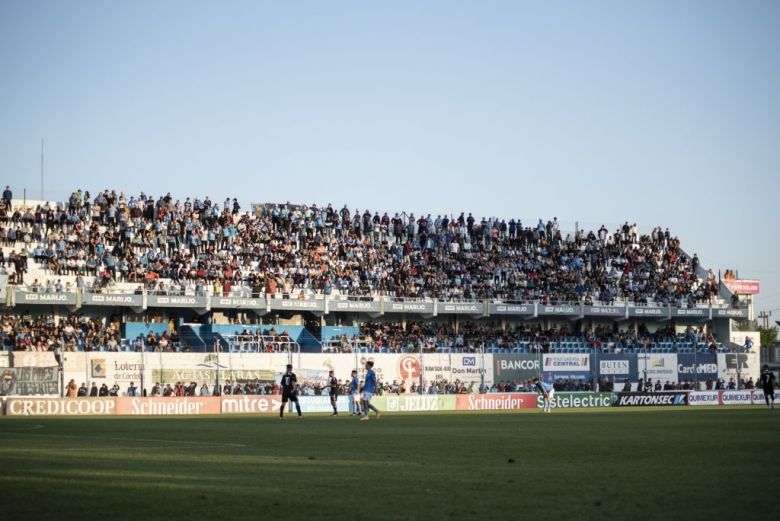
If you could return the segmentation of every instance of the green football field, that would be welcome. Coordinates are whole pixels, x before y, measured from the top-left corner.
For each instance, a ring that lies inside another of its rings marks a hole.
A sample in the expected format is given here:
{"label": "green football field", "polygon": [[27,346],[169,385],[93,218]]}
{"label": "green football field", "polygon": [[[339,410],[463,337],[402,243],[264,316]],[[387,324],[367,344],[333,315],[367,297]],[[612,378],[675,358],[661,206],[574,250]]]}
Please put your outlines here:
{"label": "green football field", "polygon": [[377,421],[360,422],[347,416],[308,415],[304,420],[238,416],[159,418],[0,418],[0,512],[3,519],[149,520],[246,519],[527,519],[775,519],[780,495],[780,410],[733,408],[654,410],[610,410],[492,413],[387,414]]}

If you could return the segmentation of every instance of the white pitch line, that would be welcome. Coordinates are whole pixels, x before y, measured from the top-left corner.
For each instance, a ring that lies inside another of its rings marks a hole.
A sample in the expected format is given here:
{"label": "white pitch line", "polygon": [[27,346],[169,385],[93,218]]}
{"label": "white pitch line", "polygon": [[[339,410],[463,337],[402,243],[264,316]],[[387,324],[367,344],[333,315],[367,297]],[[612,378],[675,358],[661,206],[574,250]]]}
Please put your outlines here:
{"label": "white pitch line", "polygon": [[125,441],[136,442],[164,443],[185,445],[226,447],[239,448],[246,448],[250,446],[244,444],[230,443],[220,443],[178,440],[172,440],[141,438],[119,437],[108,437],[82,436],[58,434],[48,434],[24,432],[0,432],[0,435],[35,436],[67,439],[94,440]]}

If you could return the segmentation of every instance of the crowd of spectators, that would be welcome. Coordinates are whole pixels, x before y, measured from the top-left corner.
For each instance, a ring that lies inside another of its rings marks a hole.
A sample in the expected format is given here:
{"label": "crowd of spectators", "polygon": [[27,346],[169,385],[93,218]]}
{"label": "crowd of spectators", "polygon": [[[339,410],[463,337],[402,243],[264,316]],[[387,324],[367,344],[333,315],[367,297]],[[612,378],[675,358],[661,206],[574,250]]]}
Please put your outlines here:
{"label": "crowd of spectators", "polygon": [[288,352],[293,351],[298,347],[296,342],[286,331],[278,332],[272,327],[270,328],[258,328],[252,331],[245,329],[236,335],[228,335],[227,337],[233,349],[245,350],[249,350],[257,352]]}
{"label": "crowd of spectators", "polygon": [[644,324],[639,324],[635,330],[616,330],[612,327],[600,326],[577,332],[568,327],[558,327],[544,328],[541,324],[505,325],[488,321],[462,322],[456,330],[452,322],[410,321],[407,322],[366,322],[361,324],[359,333],[351,336],[345,334],[325,341],[322,349],[332,352],[435,352],[440,348],[449,348],[461,352],[474,352],[492,347],[509,349],[523,345],[531,352],[549,353],[561,342],[576,344],[595,350],[608,351],[617,348],[635,348],[651,350],[663,343],[679,344],[684,343],[700,347],[703,343],[713,352],[718,350],[718,342],[714,335],[704,327],[688,326],[684,332],[678,333],[672,324],[650,332]]}
{"label": "crowd of spectators", "polygon": [[101,320],[88,318],[84,316],[71,315],[57,319],[52,316],[41,316],[34,318],[26,314],[21,316],[5,315],[0,318],[0,342],[5,347],[9,347],[15,351],[53,351],[58,348],[64,351],[90,351],[97,350],[118,351],[121,343],[121,331],[119,318],[115,315]]}
{"label": "crowd of spectators", "polygon": [[[65,352],[84,351],[100,351],[117,352],[122,350],[122,330],[120,317],[116,315],[102,318],[91,318],[84,315],[71,314],[65,317],[55,317],[51,315],[41,315],[34,318],[29,313],[18,315],[5,314],[0,319],[0,348],[15,351],[45,352],[60,349]],[[162,333],[154,333],[150,331],[147,335],[140,335],[131,342],[130,348],[138,353],[142,350],[173,352],[187,350],[186,345],[179,340],[178,330],[172,328]]]}
{"label": "crowd of spectators", "polygon": [[639,234],[637,224],[564,234],[556,218],[529,226],[518,219],[479,218],[462,212],[457,216],[376,212],[314,205],[264,205],[245,213],[235,198],[216,203],[207,198],[178,200],[170,194],[154,197],[143,194],[131,196],[107,190],[93,194],[79,189],[64,204],[27,208],[0,207],[0,242],[11,249],[6,262],[15,282],[23,283],[28,258],[42,266],[49,277],[75,276],[75,287],[96,290],[120,281],[143,285],[147,290],[167,293],[281,295],[338,292],[354,296],[383,295],[414,298],[465,299],[483,298],[550,303],[592,300],[610,303],[619,298],[642,304],[652,301],[683,306],[707,301],[717,294],[717,281],[712,273],[702,281],[695,274],[699,257],[686,258],[679,252],[680,240],[659,226],[646,235]]}

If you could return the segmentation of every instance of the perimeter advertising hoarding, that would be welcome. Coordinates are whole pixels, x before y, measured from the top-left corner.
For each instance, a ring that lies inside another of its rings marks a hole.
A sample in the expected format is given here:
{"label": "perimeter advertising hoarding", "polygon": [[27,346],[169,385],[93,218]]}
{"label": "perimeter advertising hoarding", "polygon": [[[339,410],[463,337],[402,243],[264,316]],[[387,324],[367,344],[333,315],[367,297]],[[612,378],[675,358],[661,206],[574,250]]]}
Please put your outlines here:
{"label": "perimeter advertising hoarding", "polygon": [[557,354],[543,354],[543,370],[544,380],[549,381],[553,381],[557,379],[588,379],[592,376],[591,373],[590,354]]}
{"label": "perimeter advertising hoarding", "polygon": [[282,399],[281,395],[228,395],[221,397],[221,409],[223,414],[247,414],[270,413],[277,413],[282,404]]}
{"label": "perimeter advertising hoarding", "polygon": [[84,382],[106,383],[110,386],[116,383],[120,386],[121,392],[125,392],[130,383],[140,384],[142,371],[144,376],[144,384],[149,392],[155,383],[196,382],[199,386],[205,383],[211,387],[215,383],[218,369],[220,382],[224,384],[227,380],[242,382],[265,382],[272,381],[285,370],[285,366],[289,359],[288,354],[278,353],[145,353],[137,353],[80,352],[76,353],[65,353],[65,380],[75,379],[77,384]]}
{"label": "perimeter advertising hoarding", "polygon": [[394,395],[390,394],[385,396],[385,410],[389,412],[419,412],[442,411],[451,411],[456,409],[456,395]]}
{"label": "perimeter advertising hoarding", "polygon": [[[565,392],[560,393],[556,392],[551,403],[551,408],[582,408],[607,407],[612,405],[614,398],[614,393],[578,392],[573,392],[569,393]],[[538,393],[536,401],[537,408],[544,408],[544,399],[542,395]]]}
{"label": "perimeter advertising hoarding", "polygon": [[749,390],[744,390],[740,391],[734,390],[732,391],[729,390],[720,392],[720,400],[722,405],[753,405],[753,392]]}
{"label": "perimeter advertising hoarding", "polygon": [[115,415],[116,398],[7,398],[6,403],[6,415],[13,416],[75,416],[98,415]]}
{"label": "perimeter advertising hoarding", "polygon": [[752,351],[748,353],[717,353],[719,377],[728,383],[732,379],[736,380],[739,373],[739,378],[746,379],[753,378],[754,382],[758,380],[760,376],[760,362],[758,348],[754,347]]}
{"label": "perimeter advertising hoarding", "polygon": [[469,394],[456,395],[456,406],[457,410],[479,411],[484,410],[503,410],[532,409],[536,408],[536,393],[494,393],[496,394],[467,395]]}
{"label": "perimeter advertising hoarding", "polygon": [[709,353],[700,353],[695,355],[691,354],[677,354],[677,369],[679,381],[693,381],[695,380],[702,381],[709,379],[717,380],[718,376],[717,355]]}
{"label": "perimeter advertising hoarding", "polygon": [[732,390],[724,391],[693,391],[689,392],[689,405],[765,405],[764,395],[762,390],[744,390],[740,391]]}
{"label": "perimeter advertising hoarding", "polygon": [[[766,400],[764,396],[763,390],[752,390],[752,403],[755,405],[766,405]],[[776,399],[780,398],[779,393],[776,389],[774,394]],[[770,401],[771,404],[771,398]]]}
{"label": "perimeter advertising hoarding", "polygon": [[[330,397],[327,395],[301,395],[299,398],[299,402],[303,413],[334,412],[330,403]],[[342,395],[337,398],[337,409],[343,412],[348,411],[350,406],[350,397],[348,396]]]}
{"label": "perimeter advertising hoarding", "polygon": [[621,382],[627,378],[631,381],[635,381],[638,379],[637,364],[637,359],[636,355],[619,354],[598,354],[594,362],[598,371],[598,376],[613,381]]}
{"label": "perimeter advertising hoarding", "polygon": [[650,354],[640,353],[637,355],[638,371],[638,376],[652,380],[654,382],[658,380],[664,383],[668,381],[674,383],[678,382],[677,363],[677,354]]}
{"label": "perimeter advertising hoarding", "polygon": [[657,393],[618,393],[614,402],[614,406],[679,406],[688,405],[688,392],[659,392]]}
{"label": "perimeter advertising hoarding", "polygon": [[137,398],[127,397],[125,398],[116,398],[116,407],[115,414],[120,415],[161,415],[165,416],[184,415],[221,414],[220,397],[185,397]]}
{"label": "perimeter advertising hoarding", "polygon": [[495,382],[517,381],[521,381],[540,376],[541,370],[541,361],[539,355],[529,354],[496,354],[492,355],[493,361],[493,377]]}
{"label": "perimeter advertising hoarding", "polygon": [[694,406],[716,406],[721,404],[720,399],[720,391],[691,391],[689,394],[689,405]]}
{"label": "perimeter advertising hoarding", "polygon": [[383,354],[362,353],[358,354],[303,354],[294,357],[301,360],[295,369],[299,377],[315,380],[324,380],[327,376],[328,371],[333,370],[339,380],[346,380],[354,368],[361,379],[365,373],[365,363],[370,360],[374,362],[374,370],[381,383],[405,382],[408,388],[413,382],[419,384],[421,376],[426,384],[436,381],[452,381],[459,380],[468,386],[472,385],[478,387],[484,377],[485,385],[493,385],[493,372],[490,362],[490,355],[453,353],[449,354]]}

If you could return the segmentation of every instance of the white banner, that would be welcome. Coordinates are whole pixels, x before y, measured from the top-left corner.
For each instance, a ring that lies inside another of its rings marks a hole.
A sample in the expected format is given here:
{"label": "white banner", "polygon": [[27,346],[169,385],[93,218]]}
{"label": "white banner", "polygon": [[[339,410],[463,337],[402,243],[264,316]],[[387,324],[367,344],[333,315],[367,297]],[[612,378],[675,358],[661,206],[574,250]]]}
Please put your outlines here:
{"label": "white banner", "polygon": [[325,380],[328,371],[333,370],[339,380],[349,379],[351,370],[356,369],[361,379],[365,373],[365,363],[369,360],[374,361],[374,370],[382,383],[405,382],[408,388],[413,382],[419,384],[421,374],[426,385],[434,381],[444,380],[451,382],[459,380],[466,385],[478,386],[484,376],[485,385],[493,385],[492,355],[466,354],[301,354],[297,371],[299,375]]}
{"label": "white banner", "polygon": [[720,395],[718,391],[690,391],[688,399],[689,401],[689,405],[696,406],[715,406],[720,405]]}
{"label": "white banner", "polygon": [[[766,401],[764,395],[763,390],[753,390],[751,394],[752,400],[753,405],[766,405]],[[775,391],[775,398],[777,398],[777,391]],[[770,401],[771,404],[771,398]]]}
{"label": "white banner", "polygon": [[599,375],[621,375],[625,376],[630,374],[630,363],[628,359],[615,359],[611,360],[599,360]]}
{"label": "white banner", "polygon": [[677,354],[648,354],[640,353],[638,356],[638,373],[640,377],[644,376],[650,379],[654,382],[659,380],[663,383],[668,381],[674,383],[678,382],[677,359]]}
{"label": "white banner", "polygon": [[590,372],[590,354],[559,354],[543,354],[543,371],[546,372]]}
{"label": "white banner", "polygon": [[750,405],[753,403],[751,391],[738,391],[735,390],[731,391],[721,391],[721,401],[723,405]]}
{"label": "white banner", "polygon": [[752,378],[754,382],[757,382],[760,376],[760,357],[757,346],[749,353],[719,353],[717,356],[719,377],[727,383],[732,379],[736,382],[738,374],[741,379],[746,380]]}

